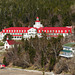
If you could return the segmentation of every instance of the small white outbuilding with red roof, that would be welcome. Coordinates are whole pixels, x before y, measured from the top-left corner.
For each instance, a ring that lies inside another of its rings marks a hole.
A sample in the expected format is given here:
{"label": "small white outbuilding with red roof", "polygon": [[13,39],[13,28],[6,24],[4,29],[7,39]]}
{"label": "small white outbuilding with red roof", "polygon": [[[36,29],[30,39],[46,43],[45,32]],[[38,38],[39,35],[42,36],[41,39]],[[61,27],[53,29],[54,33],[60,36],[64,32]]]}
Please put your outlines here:
{"label": "small white outbuilding with red roof", "polygon": [[7,49],[15,47],[14,46],[15,43],[16,45],[16,41],[12,40],[9,40],[8,36],[7,35],[7,40],[5,41],[4,48]]}

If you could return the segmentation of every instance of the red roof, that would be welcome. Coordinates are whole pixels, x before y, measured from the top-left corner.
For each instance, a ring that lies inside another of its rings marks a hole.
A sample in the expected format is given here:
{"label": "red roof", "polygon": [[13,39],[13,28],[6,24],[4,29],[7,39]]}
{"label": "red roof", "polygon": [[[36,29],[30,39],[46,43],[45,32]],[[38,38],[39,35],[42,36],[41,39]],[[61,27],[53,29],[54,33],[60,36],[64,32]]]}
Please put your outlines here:
{"label": "red roof", "polygon": [[[2,33],[28,33],[28,30],[32,28],[37,29],[37,33],[40,33],[42,32],[41,31],[47,32],[45,33],[52,33],[54,30],[55,33],[68,33],[68,31],[69,29],[71,34],[72,33],[71,30],[73,28],[65,27],[43,27],[45,28],[41,27],[39,28],[31,27],[12,27],[8,28],[4,29],[3,28]],[[40,32],[39,32],[39,29],[40,31]],[[49,31],[48,32],[48,30],[49,30]],[[50,31],[51,29],[51,32]],[[59,31],[60,29],[60,32]],[[63,29],[63,32],[62,31]],[[65,31],[66,29],[66,32]]]}
{"label": "red roof", "polygon": [[41,22],[38,20],[36,21],[34,22]]}
{"label": "red roof", "polygon": [[68,30],[72,28],[64,27],[45,27],[42,29],[47,30],[67,30],[68,28]]}
{"label": "red roof", "polygon": [[[3,29],[2,31],[3,33],[27,33],[28,30],[32,28],[37,29],[34,27],[11,27],[9,28]],[[14,31],[12,32],[12,30],[15,30],[15,32]],[[5,31],[8,30],[8,32]],[[9,31],[10,29],[10,32]],[[18,31],[17,32],[17,30],[18,30]],[[19,32],[19,30],[20,30],[20,31]]]}
{"label": "red roof", "polygon": [[40,22],[39,19],[39,17],[37,17],[35,22]]}
{"label": "red roof", "polygon": [[7,40],[7,41],[9,45],[13,45],[16,44],[16,41],[12,40]]}

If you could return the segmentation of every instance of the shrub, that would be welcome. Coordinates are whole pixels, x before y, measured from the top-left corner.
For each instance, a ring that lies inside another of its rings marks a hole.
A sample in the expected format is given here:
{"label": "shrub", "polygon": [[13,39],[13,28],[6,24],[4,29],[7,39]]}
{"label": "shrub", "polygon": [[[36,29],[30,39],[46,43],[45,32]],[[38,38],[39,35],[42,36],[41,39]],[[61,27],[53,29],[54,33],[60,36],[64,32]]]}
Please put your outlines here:
{"label": "shrub", "polygon": [[49,70],[52,71],[56,62],[56,59],[52,57],[50,59],[49,66]]}
{"label": "shrub", "polygon": [[3,41],[6,41],[8,35],[9,40],[12,40],[12,35],[8,34],[6,34],[3,39]]}
{"label": "shrub", "polygon": [[62,71],[63,71],[67,72],[68,70],[68,66],[66,64],[65,60],[60,59],[58,63],[55,64],[54,71],[57,75],[58,74],[62,73]]}
{"label": "shrub", "polygon": [[0,46],[4,46],[4,43],[0,42]]}
{"label": "shrub", "polygon": [[34,59],[36,52],[34,48],[33,47],[29,47],[29,51],[30,61],[33,65],[34,62]]}
{"label": "shrub", "polygon": [[8,65],[6,61],[6,57],[4,57],[3,59],[3,63],[6,67]]}

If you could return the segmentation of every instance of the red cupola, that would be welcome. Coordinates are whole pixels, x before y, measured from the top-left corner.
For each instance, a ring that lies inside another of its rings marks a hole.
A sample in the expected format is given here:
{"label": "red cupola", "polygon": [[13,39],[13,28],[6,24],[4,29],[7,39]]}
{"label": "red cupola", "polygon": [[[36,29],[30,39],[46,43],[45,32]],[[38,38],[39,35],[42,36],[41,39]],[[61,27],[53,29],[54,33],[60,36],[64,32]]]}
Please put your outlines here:
{"label": "red cupola", "polygon": [[39,17],[37,17],[35,22],[40,22],[39,19]]}

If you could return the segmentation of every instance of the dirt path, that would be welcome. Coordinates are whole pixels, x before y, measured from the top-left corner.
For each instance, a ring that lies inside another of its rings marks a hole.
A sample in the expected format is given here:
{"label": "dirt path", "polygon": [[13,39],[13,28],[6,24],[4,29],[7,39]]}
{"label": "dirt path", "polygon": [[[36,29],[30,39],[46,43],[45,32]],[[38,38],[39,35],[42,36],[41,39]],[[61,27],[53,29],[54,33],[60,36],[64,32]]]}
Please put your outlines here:
{"label": "dirt path", "polygon": [[[15,69],[0,69],[0,75],[42,75],[42,72],[40,71],[36,71],[30,70],[32,71],[28,70],[23,70],[19,69],[21,70],[17,69],[19,70]],[[44,74],[47,75],[53,75],[55,74],[49,73]]]}

